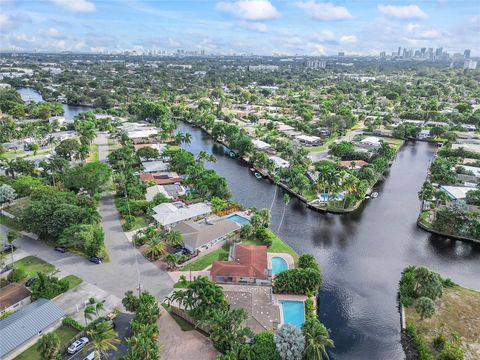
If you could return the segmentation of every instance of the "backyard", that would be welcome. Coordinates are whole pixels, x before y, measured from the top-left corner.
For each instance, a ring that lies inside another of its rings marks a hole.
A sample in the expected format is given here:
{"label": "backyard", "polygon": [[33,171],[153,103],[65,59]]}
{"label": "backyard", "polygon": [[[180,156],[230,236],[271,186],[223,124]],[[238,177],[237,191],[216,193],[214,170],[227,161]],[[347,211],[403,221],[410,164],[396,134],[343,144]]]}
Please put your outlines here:
{"label": "backyard", "polygon": [[223,261],[228,260],[229,246],[225,245],[201,257],[197,260],[181,268],[181,271],[199,271],[203,270],[212,264],[216,260]]}

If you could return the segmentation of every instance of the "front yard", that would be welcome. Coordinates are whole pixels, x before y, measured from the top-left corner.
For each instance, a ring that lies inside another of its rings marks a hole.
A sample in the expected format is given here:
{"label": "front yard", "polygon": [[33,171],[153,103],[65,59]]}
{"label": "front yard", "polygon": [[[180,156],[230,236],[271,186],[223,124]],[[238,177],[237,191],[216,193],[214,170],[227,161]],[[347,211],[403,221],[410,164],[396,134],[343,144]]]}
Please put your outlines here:
{"label": "front yard", "polygon": [[21,269],[25,271],[28,277],[33,276],[39,272],[47,274],[52,272],[55,270],[55,266],[40,259],[34,256],[28,256],[14,262],[14,268]]}
{"label": "front yard", "polygon": [[[77,333],[78,335],[78,330],[70,326],[65,325],[61,325],[59,328],[54,331],[60,339],[61,346],[66,345]],[[29,348],[18,356],[13,359],[15,360],[43,360],[36,348],[36,343]]]}

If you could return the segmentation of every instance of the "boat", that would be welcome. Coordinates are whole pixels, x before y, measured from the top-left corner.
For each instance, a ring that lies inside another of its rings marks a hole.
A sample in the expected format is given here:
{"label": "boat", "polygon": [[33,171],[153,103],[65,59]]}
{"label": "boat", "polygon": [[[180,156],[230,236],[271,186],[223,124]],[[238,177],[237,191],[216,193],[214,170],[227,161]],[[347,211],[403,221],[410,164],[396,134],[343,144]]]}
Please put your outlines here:
{"label": "boat", "polygon": [[377,198],[379,194],[377,193],[379,192],[373,192],[371,195],[372,198]]}
{"label": "boat", "polygon": [[262,176],[259,172],[255,172],[254,174],[257,179],[261,179],[262,177]]}
{"label": "boat", "polygon": [[237,157],[237,155],[234,151],[230,151],[229,154],[230,157],[233,158]]}
{"label": "boat", "polygon": [[255,172],[256,171],[253,167],[249,169],[250,171]]}

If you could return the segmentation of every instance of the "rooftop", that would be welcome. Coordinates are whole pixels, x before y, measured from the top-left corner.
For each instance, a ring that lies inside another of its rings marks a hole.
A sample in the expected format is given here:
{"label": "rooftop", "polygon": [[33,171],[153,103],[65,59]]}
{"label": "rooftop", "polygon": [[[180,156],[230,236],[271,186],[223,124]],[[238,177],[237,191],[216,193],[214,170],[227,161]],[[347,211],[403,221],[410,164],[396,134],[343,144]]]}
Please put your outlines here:
{"label": "rooftop", "polygon": [[178,222],[187,220],[195,218],[201,216],[205,216],[211,213],[212,211],[209,205],[205,203],[198,203],[190,205],[187,205],[181,202],[174,203],[164,203],[160,204],[153,208],[154,213],[153,217],[156,221],[162,225],[167,226]]}
{"label": "rooftop", "polygon": [[0,311],[6,309],[20,301],[30,296],[30,292],[27,289],[23,284],[15,283],[11,283],[1,289],[0,294]]}
{"label": "rooftop", "polygon": [[264,279],[268,278],[268,271],[267,250],[267,246],[243,245],[235,245],[233,253],[233,261],[214,261],[212,266],[211,273],[212,278],[219,276],[234,276],[241,277],[264,278]]}
{"label": "rooftop", "polygon": [[65,312],[50,300],[40,299],[32,303],[23,307],[15,313],[0,321],[0,359],[30,339],[54,324],[65,316]]}
{"label": "rooftop", "polygon": [[177,183],[182,181],[182,178],[175,172],[155,172],[151,173],[141,173],[139,178],[143,181],[147,181],[154,182],[158,185],[161,185]]}

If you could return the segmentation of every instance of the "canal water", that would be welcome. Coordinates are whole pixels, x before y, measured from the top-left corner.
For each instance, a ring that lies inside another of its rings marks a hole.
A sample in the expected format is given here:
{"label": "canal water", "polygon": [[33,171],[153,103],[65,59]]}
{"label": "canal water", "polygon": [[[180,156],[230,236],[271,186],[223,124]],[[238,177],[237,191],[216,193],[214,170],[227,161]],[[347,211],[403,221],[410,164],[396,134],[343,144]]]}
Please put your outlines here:
{"label": "canal water", "polygon": [[[22,87],[17,89],[17,91],[21,96],[24,101],[31,102],[40,102],[44,101],[41,94],[32,88],[26,87]],[[91,110],[93,108],[86,106],[75,106],[71,105],[63,104],[64,114],[65,119],[67,122],[71,122],[77,114]]]}
{"label": "canal water", "polygon": [[[375,189],[380,193],[378,198],[369,200],[356,211],[345,215],[322,214],[307,209],[303,203],[293,198],[285,209],[282,189],[273,185],[267,180],[256,180],[247,164],[238,159],[231,159],[226,148],[212,141],[210,137],[199,129],[182,123],[178,131],[192,133],[192,143],[183,147],[196,154],[202,150],[215,154],[218,161],[206,164],[227,179],[233,198],[248,207],[252,206],[272,208],[272,228],[299,253],[311,252],[321,265],[324,281],[319,296],[319,317],[331,331],[336,348],[330,351],[331,359],[354,360],[395,360],[405,358],[400,342],[400,323],[397,298],[398,283],[401,271],[408,265],[424,265],[464,286],[480,290],[480,246],[430,235],[417,227],[416,220],[421,206],[417,194],[426,176],[428,167],[434,156],[435,146],[424,142],[409,142],[402,148],[393,164],[385,181]],[[33,90],[19,90],[23,98],[34,96],[33,101],[42,101],[41,96]],[[78,108],[64,105],[67,114],[77,114]],[[278,229],[284,209],[285,215],[282,227]],[[89,111],[89,107],[83,107],[83,111]]]}
{"label": "canal water", "polygon": [[[409,142],[402,148],[393,164],[385,181],[377,186],[379,197],[368,201],[354,213],[343,215],[323,214],[307,209],[304,203],[292,198],[285,210],[284,222],[278,232],[298,253],[308,252],[313,254],[321,266],[324,282],[319,295],[319,317],[331,331],[336,347],[331,353],[331,359],[355,360],[360,359],[377,360],[403,359],[404,355],[400,342],[400,322],[397,299],[398,283],[401,271],[408,265],[425,265],[462,285],[480,290],[480,246],[433,236],[418,228],[415,223],[421,206],[417,194],[426,176],[428,167],[435,154],[435,146],[424,142]],[[247,165],[240,160],[230,158],[225,147],[213,142],[210,137],[197,128],[184,124],[179,131],[192,133],[192,144],[184,147],[194,153],[204,150],[216,155],[218,161],[206,165],[227,178],[234,199],[245,205],[270,208],[273,199],[272,218],[272,227],[276,232],[284,210],[283,191],[266,180],[257,180]]]}

